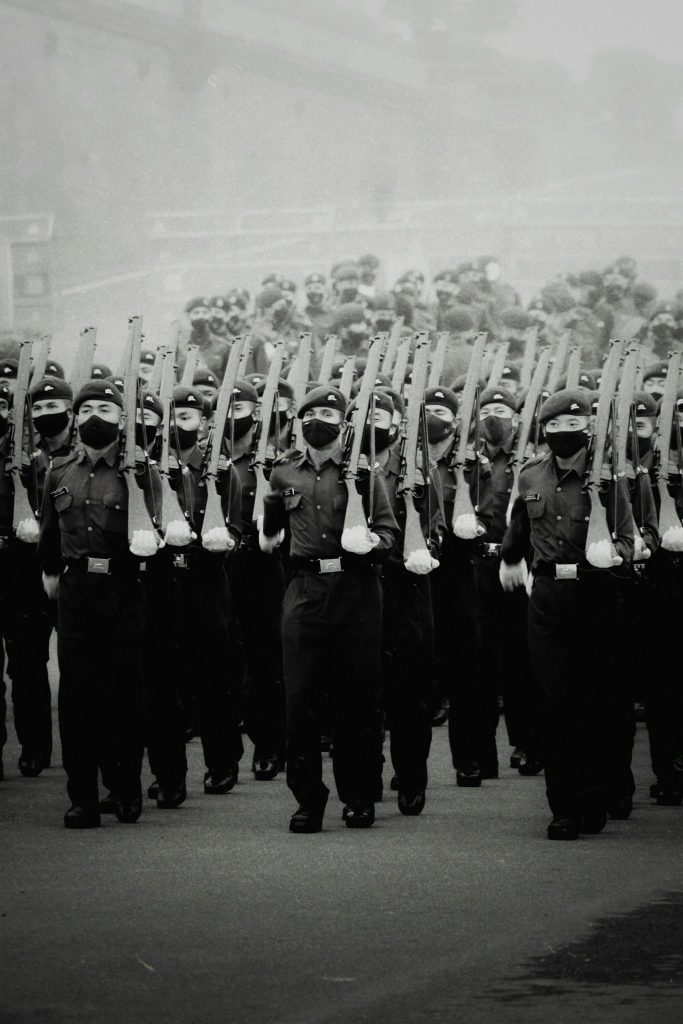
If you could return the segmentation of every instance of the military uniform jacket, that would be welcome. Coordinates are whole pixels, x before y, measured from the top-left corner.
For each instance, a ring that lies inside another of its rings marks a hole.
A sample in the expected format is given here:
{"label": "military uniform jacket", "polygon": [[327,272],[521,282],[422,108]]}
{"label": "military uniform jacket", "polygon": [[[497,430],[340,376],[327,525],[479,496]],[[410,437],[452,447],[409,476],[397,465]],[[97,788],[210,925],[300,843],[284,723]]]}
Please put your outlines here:
{"label": "military uniform jacket", "polygon": [[[176,490],[181,507],[188,518],[198,538],[189,545],[190,550],[204,550],[201,543],[201,533],[207,502],[207,480],[205,474],[204,451],[196,444],[181,468],[172,470],[170,477],[171,486]],[[231,464],[226,471],[219,471],[217,486],[221,499],[221,507],[228,529],[236,544],[239,545],[242,532],[242,491],[239,474]]]}
{"label": "military uniform jacket", "polygon": [[[491,527],[493,518],[493,495],[491,479],[491,468],[487,458],[479,452],[476,460],[467,460],[465,467],[465,479],[469,486],[470,496],[478,521],[485,527],[487,534]],[[456,489],[456,479],[452,461],[455,445],[455,441],[437,463],[437,469],[443,501],[444,516],[447,528],[451,532]]]}
{"label": "military uniform jacket", "polygon": [[[428,495],[423,476],[419,473],[419,478],[423,481],[420,487],[421,495],[415,498],[415,505],[419,513],[423,535],[433,554],[437,554],[446,533],[440,479],[434,467],[430,467],[430,482],[431,494]],[[390,450],[388,459],[383,469],[392,510],[400,530],[398,543],[391,551],[388,562],[393,567],[403,567],[403,543],[405,523],[405,500],[411,500],[410,496],[405,497],[397,492],[402,472],[402,462],[399,449],[395,447]]]}

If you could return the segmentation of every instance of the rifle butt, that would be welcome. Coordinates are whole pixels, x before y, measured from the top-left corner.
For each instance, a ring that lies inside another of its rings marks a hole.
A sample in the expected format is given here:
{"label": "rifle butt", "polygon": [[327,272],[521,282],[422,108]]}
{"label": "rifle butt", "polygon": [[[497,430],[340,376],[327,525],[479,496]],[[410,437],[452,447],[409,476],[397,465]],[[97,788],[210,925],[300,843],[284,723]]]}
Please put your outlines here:
{"label": "rifle butt", "polygon": [[148,531],[154,529],[155,525],[152,521],[145,502],[143,490],[138,486],[136,474],[134,467],[124,469],[124,476],[128,491],[128,534],[129,544],[132,540],[133,534],[137,531]]}
{"label": "rifle butt", "polygon": [[418,551],[429,551],[423,535],[419,513],[415,507],[413,495],[406,492],[404,495],[405,511],[405,524],[403,550],[403,560],[406,562],[410,555]]}
{"label": "rifle butt", "polygon": [[202,524],[201,532],[202,536],[206,534],[211,530],[215,528],[225,528],[227,524],[223,512],[221,498],[216,488],[215,480],[210,475],[206,480],[207,499]]}
{"label": "rifle butt", "polygon": [[666,480],[658,479],[657,483],[660,499],[659,530],[660,538],[668,529],[675,528],[680,528],[682,524],[676,508],[675,500],[669,493]]}
{"label": "rifle butt", "polygon": [[456,486],[456,490],[452,520],[454,526],[456,522],[462,515],[475,515],[475,509],[471,499],[469,488],[464,475],[464,468],[456,466],[455,470]]}
{"label": "rifle butt", "polygon": [[600,500],[598,489],[596,486],[589,486],[589,493],[591,506],[588,529],[585,548],[586,553],[592,543],[609,542],[613,555],[616,554],[607,521],[606,511]]}
{"label": "rifle butt", "polygon": [[358,492],[355,478],[351,477],[346,479],[348,498],[344,521],[344,530],[355,527],[360,526],[367,530],[368,526],[361,495]]}

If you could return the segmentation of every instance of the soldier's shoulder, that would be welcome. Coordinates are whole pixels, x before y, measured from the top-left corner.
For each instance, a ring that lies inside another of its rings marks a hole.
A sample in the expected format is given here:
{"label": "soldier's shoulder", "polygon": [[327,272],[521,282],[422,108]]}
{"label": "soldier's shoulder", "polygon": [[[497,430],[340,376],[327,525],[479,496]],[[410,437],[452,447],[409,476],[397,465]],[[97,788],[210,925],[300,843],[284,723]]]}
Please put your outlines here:
{"label": "soldier's shoulder", "polygon": [[303,456],[303,452],[296,448],[290,448],[279,455],[273,462],[273,468],[293,464],[300,460]]}
{"label": "soldier's shoulder", "polygon": [[525,462],[520,471],[520,477],[533,474],[534,470],[547,465],[550,460],[550,453],[540,453]]}
{"label": "soldier's shoulder", "polygon": [[65,454],[59,456],[55,456],[52,461],[51,468],[53,472],[58,471],[68,465],[77,461],[79,453],[77,450],[73,450]]}

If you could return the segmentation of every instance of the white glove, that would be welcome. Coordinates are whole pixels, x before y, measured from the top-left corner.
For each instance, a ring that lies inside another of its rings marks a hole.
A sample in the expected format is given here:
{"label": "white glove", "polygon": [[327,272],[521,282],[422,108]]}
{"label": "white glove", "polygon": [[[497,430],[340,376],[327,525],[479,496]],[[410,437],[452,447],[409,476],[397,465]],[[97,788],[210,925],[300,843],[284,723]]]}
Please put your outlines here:
{"label": "white glove", "polygon": [[485,530],[483,526],[479,524],[474,514],[464,514],[459,516],[455,521],[453,529],[456,536],[463,540],[472,540],[484,534]]}
{"label": "white glove", "polygon": [[43,572],[42,575],[42,584],[45,593],[50,600],[54,600],[58,597],[59,579],[59,575],[49,575]]}
{"label": "white glove", "polygon": [[529,598],[531,597],[531,593],[533,588],[534,578],[533,574],[529,571],[527,578],[525,586],[526,593]]}
{"label": "white glove", "polygon": [[153,530],[134,530],[129,549],[134,556],[146,558],[153,556],[157,551],[159,545],[157,536]]}
{"label": "white glove", "polygon": [[618,555],[613,555],[611,542],[607,540],[602,540],[590,544],[587,550],[586,555],[588,562],[596,568],[603,569],[609,569],[621,565],[624,560]]}
{"label": "white glove", "polygon": [[408,571],[418,575],[426,575],[434,569],[439,567],[440,563],[438,560],[433,558],[427,549],[419,549],[411,552],[405,562],[405,567]]}
{"label": "white glove", "polygon": [[226,527],[214,527],[202,535],[202,544],[207,551],[218,552],[222,552],[231,551],[235,546],[235,542]]}
{"label": "white glove", "polygon": [[27,543],[37,543],[39,534],[39,529],[38,524],[35,518],[31,517],[20,521],[16,530],[16,535],[17,539]]}
{"label": "white glove", "polygon": [[501,560],[499,571],[499,579],[503,590],[510,592],[519,587],[526,586],[528,579],[528,571],[526,562],[523,560],[518,563],[510,565]]}
{"label": "white glove", "polygon": [[661,547],[666,550],[675,552],[679,552],[683,551],[683,526],[671,527],[665,531],[661,539]]}
{"label": "white glove", "polygon": [[168,523],[165,533],[164,539],[166,544],[175,547],[180,547],[188,545],[192,539],[196,539],[196,535],[190,528],[189,524],[184,520],[175,520]]}
{"label": "white glove", "polygon": [[651,551],[647,546],[643,538],[640,534],[636,534],[634,546],[634,561],[639,562],[645,561],[651,557]]}
{"label": "white glove", "polygon": [[356,526],[347,528],[343,530],[341,541],[342,548],[350,553],[361,555],[365,555],[374,549],[380,543],[380,538],[365,527],[360,524]]}

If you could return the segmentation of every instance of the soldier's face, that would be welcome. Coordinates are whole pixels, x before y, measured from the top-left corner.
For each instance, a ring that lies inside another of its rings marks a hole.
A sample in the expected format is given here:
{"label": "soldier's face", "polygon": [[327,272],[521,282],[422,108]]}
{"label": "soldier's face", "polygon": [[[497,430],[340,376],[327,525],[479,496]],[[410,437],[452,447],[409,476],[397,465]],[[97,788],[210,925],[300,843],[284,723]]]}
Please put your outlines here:
{"label": "soldier's face", "polygon": [[252,415],[257,407],[254,402],[246,401],[238,401],[234,403],[234,412],[231,412],[235,420],[245,418]]}
{"label": "soldier's face", "polygon": [[44,399],[32,403],[32,414],[35,420],[43,415],[50,414],[54,414],[69,411],[71,403],[64,399]]}
{"label": "soldier's face", "polygon": [[122,409],[114,403],[107,401],[101,401],[92,399],[85,402],[80,406],[77,418],[77,422],[79,426],[94,415],[107,422],[120,424],[123,415]]}
{"label": "soldier's face", "polygon": [[202,413],[197,409],[181,408],[175,410],[173,419],[175,426],[184,430],[191,431],[200,429],[203,420],[205,419]]}
{"label": "soldier's face", "polygon": [[2,378],[0,381],[3,385],[6,385],[11,395],[14,395],[16,391],[16,387],[17,383],[16,378]]}
{"label": "soldier's face", "polygon": [[579,416],[570,414],[561,414],[549,420],[544,425],[544,429],[546,434],[570,431],[580,431],[588,429],[590,417],[583,415]]}
{"label": "soldier's face", "polygon": [[190,311],[189,316],[190,321],[192,324],[199,323],[206,323],[210,318],[210,311],[208,307],[202,306],[198,306]]}
{"label": "soldier's face", "polygon": [[316,419],[326,423],[341,424],[343,419],[343,414],[338,408],[331,408],[324,406],[320,406],[306,410],[303,415],[302,420],[304,423]]}
{"label": "soldier's face", "polygon": [[653,436],[654,431],[655,421],[653,417],[636,417],[636,424],[637,436],[641,438],[649,438]]}
{"label": "soldier's face", "polygon": [[310,305],[317,306],[322,304],[324,297],[324,287],[321,285],[314,285],[309,285],[306,292],[307,300]]}
{"label": "soldier's face", "polygon": [[142,381],[146,383],[151,379],[154,369],[153,365],[148,363],[140,363],[138,370],[138,376]]}
{"label": "soldier's face", "polygon": [[193,385],[194,388],[206,398],[210,400],[216,395],[218,390],[215,386],[208,384],[199,384],[197,385]]}
{"label": "soldier's face", "polygon": [[666,377],[662,376],[657,376],[655,377],[651,377],[643,382],[643,391],[650,394],[656,395],[660,397],[663,395],[666,383]]}

